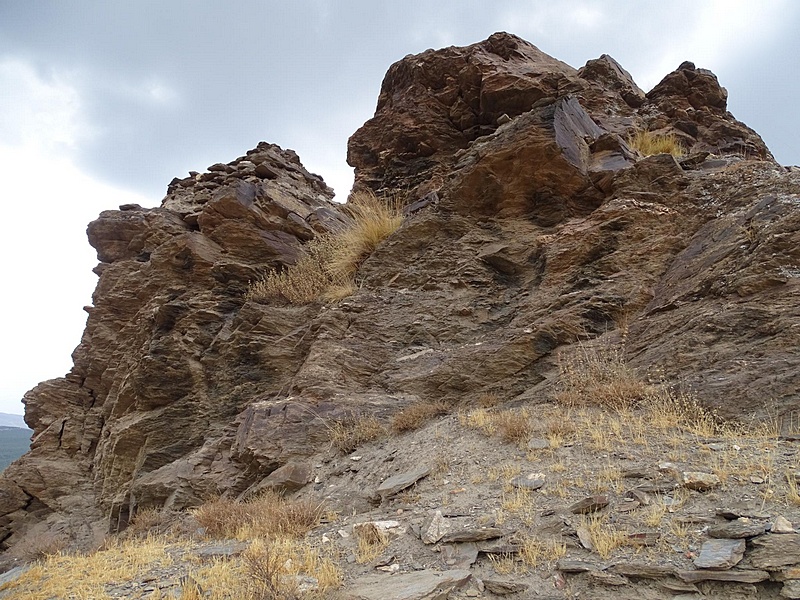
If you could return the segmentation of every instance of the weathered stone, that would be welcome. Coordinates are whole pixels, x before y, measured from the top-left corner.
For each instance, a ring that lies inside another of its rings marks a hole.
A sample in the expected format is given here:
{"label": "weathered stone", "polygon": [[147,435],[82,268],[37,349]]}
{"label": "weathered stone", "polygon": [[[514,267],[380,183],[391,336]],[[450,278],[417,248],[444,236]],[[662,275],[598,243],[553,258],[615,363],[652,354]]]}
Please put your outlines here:
{"label": "weathered stone", "polygon": [[450,593],[461,588],[467,584],[471,577],[471,572],[464,570],[452,570],[439,572],[430,570],[423,570],[418,572],[394,575],[372,576],[355,581],[352,587],[342,593],[342,598],[349,600],[443,600],[448,597]]}
{"label": "weathered stone", "polygon": [[627,585],[630,581],[625,577],[616,573],[612,573],[604,571],[590,571],[588,574],[591,579],[598,583],[606,585],[617,586]]}
{"label": "weathered stone", "polygon": [[513,487],[531,490],[537,490],[544,486],[546,477],[544,473],[540,473],[531,473],[525,476],[521,476],[513,478],[510,483]]}
{"label": "weathered stone", "polygon": [[746,583],[757,583],[769,579],[769,572],[762,570],[750,570],[736,569],[717,571],[717,570],[705,570],[682,571],[676,572],[676,576],[685,582],[694,583],[702,581],[722,581]]}
{"label": "weathered stone", "polygon": [[[295,153],[263,142],[241,159],[170,182],[161,207],[105,211],[86,231],[98,255],[98,281],[83,338],[68,376],[41,384],[25,396],[27,420],[35,432],[31,452],[0,474],[0,538],[5,549],[36,530],[56,529],[80,545],[122,528],[141,507],[192,507],[218,491],[235,498],[284,465],[330,448],[330,427],[368,413],[384,423],[411,401],[471,402],[486,390],[500,391],[519,404],[551,396],[554,355],[584,352],[593,339],[601,347],[615,336],[621,310],[628,316],[624,350],[634,369],[662,366],[667,382],[683,381],[724,418],[781,418],[799,411],[796,376],[800,369],[796,248],[800,247],[798,172],[775,165],[760,137],[725,110],[725,94],[711,73],[683,64],[644,98],[630,77],[608,56],[590,62],[579,72],[512,35],[500,33],[478,44],[409,56],[392,65],[384,81],[375,116],[351,137],[347,157],[356,168],[356,185],[416,199],[401,228],[359,264],[357,293],[337,304],[286,305],[280,300],[246,298],[249,282],[293,265],[312,238],[352,222],[321,178],[305,170]],[[676,134],[692,159],[680,163],[670,155],[642,157],[625,140],[637,129]],[[326,494],[337,511],[367,510],[373,488],[392,466],[385,463],[370,481],[364,466],[356,479],[364,491],[333,487]],[[656,480],[639,489],[664,494],[676,483]],[[696,158],[711,151],[720,159]]]}
{"label": "weathered stone", "polygon": [[714,474],[699,472],[683,472],[682,477],[683,486],[689,489],[700,491],[706,491],[718,487],[721,483],[719,477]]}
{"label": "weathered stone", "polygon": [[693,561],[696,567],[703,569],[711,569],[720,570],[729,569],[739,563],[743,558],[746,545],[744,539],[713,539],[704,542],[701,547],[699,555]]}
{"label": "weathered stone", "polygon": [[413,485],[418,481],[430,474],[432,468],[427,465],[421,465],[415,468],[388,478],[377,488],[376,493],[383,500],[388,498]]}
{"label": "weathered stone", "polygon": [[623,576],[634,578],[659,579],[673,574],[675,570],[674,567],[641,563],[618,563],[609,568],[610,570]]}
{"label": "weathered stone", "polygon": [[501,537],[510,533],[508,530],[504,530],[496,527],[478,527],[472,528],[454,530],[447,533],[441,538],[442,543],[463,542],[477,542]]}
{"label": "weathered stone", "polygon": [[800,534],[766,534],[750,540],[754,548],[748,554],[748,558],[753,566],[759,569],[766,569],[770,570],[785,566],[800,564]]}
{"label": "weathered stone", "polygon": [[469,569],[476,560],[479,552],[476,543],[466,542],[468,543],[448,544],[442,545],[440,549],[441,555],[440,560],[445,567],[453,569]]}
{"label": "weathered stone", "polygon": [[311,481],[311,469],[309,465],[305,463],[289,462],[269,474],[257,487],[258,491],[269,489],[282,493],[291,493],[300,490]]}
{"label": "weathered stone", "polygon": [[800,580],[789,580],[784,583],[780,593],[782,597],[793,599],[800,599]]}
{"label": "weathered stone", "polygon": [[715,538],[725,538],[734,539],[754,537],[763,534],[766,529],[766,524],[761,522],[753,521],[747,518],[739,518],[739,519],[716,525],[709,527],[708,531],[708,535]]}
{"label": "weathered stone", "polygon": [[609,504],[609,499],[607,495],[595,495],[583,499],[575,503],[569,507],[569,511],[576,514],[586,514],[600,510]]}
{"label": "weathered stone", "polygon": [[525,583],[501,580],[497,579],[482,579],[486,591],[496,595],[502,596],[520,593],[528,589],[529,586]]}
{"label": "weathered stone", "polygon": [[439,541],[451,528],[451,523],[443,516],[441,511],[437,510],[426,518],[420,528],[420,537],[424,544],[433,544]]}
{"label": "weathered stone", "polygon": [[769,529],[771,533],[795,533],[795,530],[792,524],[789,520],[782,516],[777,516]]}
{"label": "weathered stone", "polygon": [[582,573],[599,570],[601,567],[596,564],[585,561],[561,558],[557,561],[556,568],[565,573]]}
{"label": "weathered stone", "polygon": [[737,503],[732,503],[717,510],[715,514],[729,520],[735,520],[740,518],[761,519],[769,519],[770,515],[759,508],[755,504],[746,502],[741,502]]}

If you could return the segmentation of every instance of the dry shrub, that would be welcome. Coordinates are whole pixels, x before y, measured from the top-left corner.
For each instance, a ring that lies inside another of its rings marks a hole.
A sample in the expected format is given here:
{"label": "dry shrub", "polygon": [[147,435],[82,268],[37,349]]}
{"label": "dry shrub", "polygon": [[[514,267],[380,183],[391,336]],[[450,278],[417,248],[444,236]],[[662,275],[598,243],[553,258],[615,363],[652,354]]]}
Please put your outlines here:
{"label": "dry shrub", "polygon": [[588,531],[594,550],[604,559],[608,559],[611,555],[613,551],[620,547],[631,545],[631,541],[626,532],[619,530],[608,524],[607,517],[599,515],[591,515],[582,517],[580,525]]}
{"label": "dry shrub", "polygon": [[581,344],[576,354],[567,358],[561,357],[560,366],[560,388],[554,396],[557,401],[568,406],[594,405],[619,410],[626,409],[637,405],[653,391],[653,386],[642,379],[636,373],[624,360],[624,349],[618,345],[607,345],[600,347],[591,347]]}
{"label": "dry shrub", "polygon": [[519,411],[512,410],[508,410],[497,413],[493,418],[498,435],[506,442],[519,444],[526,443],[530,438],[533,428],[528,411],[523,409]]}
{"label": "dry shrub", "polygon": [[374,523],[368,522],[354,526],[354,533],[357,540],[356,556],[356,560],[360,565],[371,561],[377,558],[388,545],[389,541],[387,535],[377,527]]}
{"label": "dry shrub", "polygon": [[263,280],[251,284],[247,293],[247,299],[260,300],[281,299],[293,304],[305,304],[318,301],[336,302],[354,293],[356,289],[355,275],[364,260],[370,256],[381,242],[399,228],[403,221],[402,209],[398,202],[377,198],[372,192],[360,191],[353,194],[345,207],[351,218],[350,224],[337,231],[317,237],[305,245],[304,253],[295,264],[281,271],[270,272]]}
{"label": "dry shrub", "polygon": [[676,157],[680,157],[684,155],[684,149],[674,133],[660,134],[644,130],[639,130],[627,137],[627,142],[629,146],[643,155],[648,156],[658,154],[671,154]]}
{"label": "dry shrub", "polygon": [[487,392],[480,395],[477,401],[479,406],[482,408],[492,408],[498,405],[501,401],[500,397],[496,393]]}
{"label": "dry shrub", "polygon": [[322,505],[303,499],[291,500],[273,493],[267,493],[252,500],[245,502],[221,498],[208,502],[193,510],[194,515],[199,524],[204,527],[207,535],[213,538],[249,538],[263,536],[283,536],[300,537],[312,529],[319,523],[323,510]]}
{"label": "dry shrub", "polygon": [[50,556],[57,555],[68,546],[68,539],[62,534],[51,532],[37,532],[28,535],[16,545],[15,551],[21,556],[29,560],[40,560]]}
{"label": "dry shrub", "polygon": [[558,560],[566,555],[567,546],[563,541],[554,539],[542,540],[527,536],[520,540],[521,547],[519,555],[524,565],[530,568],[535,568],[543,564],[550,565],[554,565]]}
{"label": "dry shrub", "polygon": [[386,430],[374,416],[368,415],[355,415],[348,418],[335,422],[327,428],[332,445],[342,452],[350,453],[363,444],[380,438],[386,434]]}
{"label": "dry shrub", "polygon": [[441,401],[420,401],[413,403],[394,415],[391,426],[394,431],[399,433],[416,430],[432,419],[449,413],[449,408],[447,404]]}

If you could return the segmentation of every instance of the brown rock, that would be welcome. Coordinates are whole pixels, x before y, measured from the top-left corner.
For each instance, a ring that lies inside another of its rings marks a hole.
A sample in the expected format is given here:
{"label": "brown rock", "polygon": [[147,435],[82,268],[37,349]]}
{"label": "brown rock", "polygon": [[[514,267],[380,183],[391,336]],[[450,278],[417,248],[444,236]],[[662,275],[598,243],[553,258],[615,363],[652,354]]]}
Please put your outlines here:
{"label": "brown rock", "polygon": [[731,569],[722,571],[708,570],[680,571],[676,572],[677,577],[685,582],[694,583],[702,581],[722,581],[746,583],[757,583],[769,579],[769,574],[767,571],[757,570]]}
{"label": "brown rock", "polygon": [[766,534],[750,540],[754,549],[747,554],[753,566],[759,569],[773,570],[780,567],[800,564],[800,534]]}
{"label": "brown rock", "polygon": [[577,514],[586,514],[600,510],[609,504],[609,499],[607,495],[595,495],[583,499],[575,503],[569,507],[570,512]]}
{"label": "brown rock", "polygon": [[757,522],[746,518],[741,518],[734,521],[711,526],[708,530],[708,535],[715,538],[725,538],[734,539],[754,537],[763,534],[766,529],[766,524]]}

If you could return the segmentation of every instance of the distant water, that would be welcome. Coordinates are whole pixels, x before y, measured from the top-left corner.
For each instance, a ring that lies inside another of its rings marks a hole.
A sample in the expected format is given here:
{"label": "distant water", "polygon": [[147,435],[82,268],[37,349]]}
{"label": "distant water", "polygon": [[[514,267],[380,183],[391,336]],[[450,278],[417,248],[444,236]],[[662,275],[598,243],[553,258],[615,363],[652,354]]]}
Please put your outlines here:
{"label": "distant water", "polygon": [[28,451],[30,446],[30,438],[33,432],[29,429],[25,428],[0,426],[0,471],[4,470],[9,464]]}

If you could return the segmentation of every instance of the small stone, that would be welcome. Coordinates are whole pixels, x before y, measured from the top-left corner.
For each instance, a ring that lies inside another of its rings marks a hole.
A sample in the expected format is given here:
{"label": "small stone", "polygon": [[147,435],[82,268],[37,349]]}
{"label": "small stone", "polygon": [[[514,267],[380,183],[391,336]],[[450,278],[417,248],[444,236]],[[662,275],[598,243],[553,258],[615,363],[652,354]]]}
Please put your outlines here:
{"label": "small stone", "polygon": [[660,533],[656,532],[635,532],[627,535],[630,544],[633,546],[655,546],[660,538]]}
{"label": "small stone", "polygon": [[609,499],[607,495],[595,495],[583,499],[575,503],[569,507],[570,512],[577,514],[586,514],[597,511],[605,507],[609,504]]}
{"label": "small stone", "polygon": [[761,477],[757,476],[750,476],[749,479],[751,483],[756,484],[762,484],[766,481]]}
{"label": "small stone", "polygon": [[502,596],[520,593],[528,589],[528,584],[492,579],[484,579],[483,582],[486,590],[493,594]]}
{"label": "small stone", "polygon": [[770,529],[771,533],[780,534],[784,534],[795,533],[795,530],[792,524],[789,520],[782,516],[778,516],[774,521]]}
{"label": "small stone", "polygon": [[556,568],[563,573],[583,573],[598,570],[600,567],[596,564],[580,560],[564,559],[562,558],[557,561]]}
{"label": "small stone", "polygon": [[511,121],[511,119],[508,114],[504,113],[497,118],[497,125],[500,126],[507,123]]}
{"label": "small stone", "polygon": [[679,472],[677,465],[671,462],[663,462],[658,465],[659,471],[666,474],[677,476]]}
{"label": "small stone", "polygon": [[510,532],[494,527],[485,527],[483,528],[470,528],[449,532],[442,537],[441,541],[445,543],[452,542],[478,542],[501,537]]}
{"label": "small stone", "polygon": [[721,483],[719,477],[714,474],[699,472],[683,472],[683,486],[689,489],[699,491],[706,491],[718,487]]}
{"label": "small stone", "polygon": [[710,443],[706,445],[707,448],[713,451],[722,451],[726,449],[726,445],[725,443],[713,442],[715,443]]}
{"label": "small stone", "polygon": [[478,552],[478,546],[474,543],[458,543],[460,544],[443,545],[441,548],[441,560],[447,568],[464,569],[469,569],[473,563],[477,560]]}
{"label": "small stone", "polygon": [[744,539],[729,540],[731,539],[713,539],[704,542],[700,550],[700,554],[694,561],[695,566],[702,569],[707,569],[722,570],[729,569],[739,563],[743,558],[746,545]]}
{"label": "small stone", "polygon": [[800,534],[766,534],[750,541],[754,548],[748,555],[753,566],[759,569],[769,569],[800,564]]}
{"label": "small stone", "polygon": [[767,528],[765,524],[743,517],[736,520],[712,526],[708,528],[708,536],[715,538],[739,539],[754,537],[763,534]]}
{"label": "small stone", "polygon": [[531,473],[527,475],[513,478],[510,483],[513,487],[531,490],[535,490],[540,489],[545,484],[545,473]]}
{"label": "small stone", "polygon": [[439,541],[451,529],[451,524],[447,519],[443,517],[442,512],[437,510],[424,521],[420,529],[420,537],[422,542],[426,544],[433,544]]}
{"label": "small stone", "polygon": [[723,507],[715,511],[717,515],[729,520],[733,520],[742,517],[746,517],[756,519],[766,519],[771,518],[769,514],[762,511],[750,502],[738,502]]}
{"label": "small stone", "polygon": [[421,465],[416,468],[411,470],[388,478],[377,488],[376,493],[383,500],[392,496],[416,483],[417,481],[430,474],[431,468],[426,465]]}
{"label": "small stone", "polygon": [[578,527],[576,531],[579,540],[582,546],[587,550],[591,551],[595,550],[590,531],[585,527]]}
{"label": "small stone", "polygon": [[590,578],[601,584],[615,586],[620,586],[628,584],[629,580],[625,577],[621,575],[604,571],[590,571],[588,574]]}
{"label": "small stone", "polygon": [[781,590],[780,595],[783,597],[793,599],[800,599],[800,580],[790,580],[785,582]]}
{"label": "small stone", "polygon": [[676,573],[677,577],[685,582],[694,583],[701,581],[723,581],[747,583],[757,583],[769,579],[769,572],[762,570],[751,570],[733,569],[724,571],[706,570],[680,571]]}
{"label": "small stone", "polygon": [[541,450],[549,448],[549,444],[548,440],[541,438],[531,438],[528,442],[527,449],[533,451],[537,450]]}

